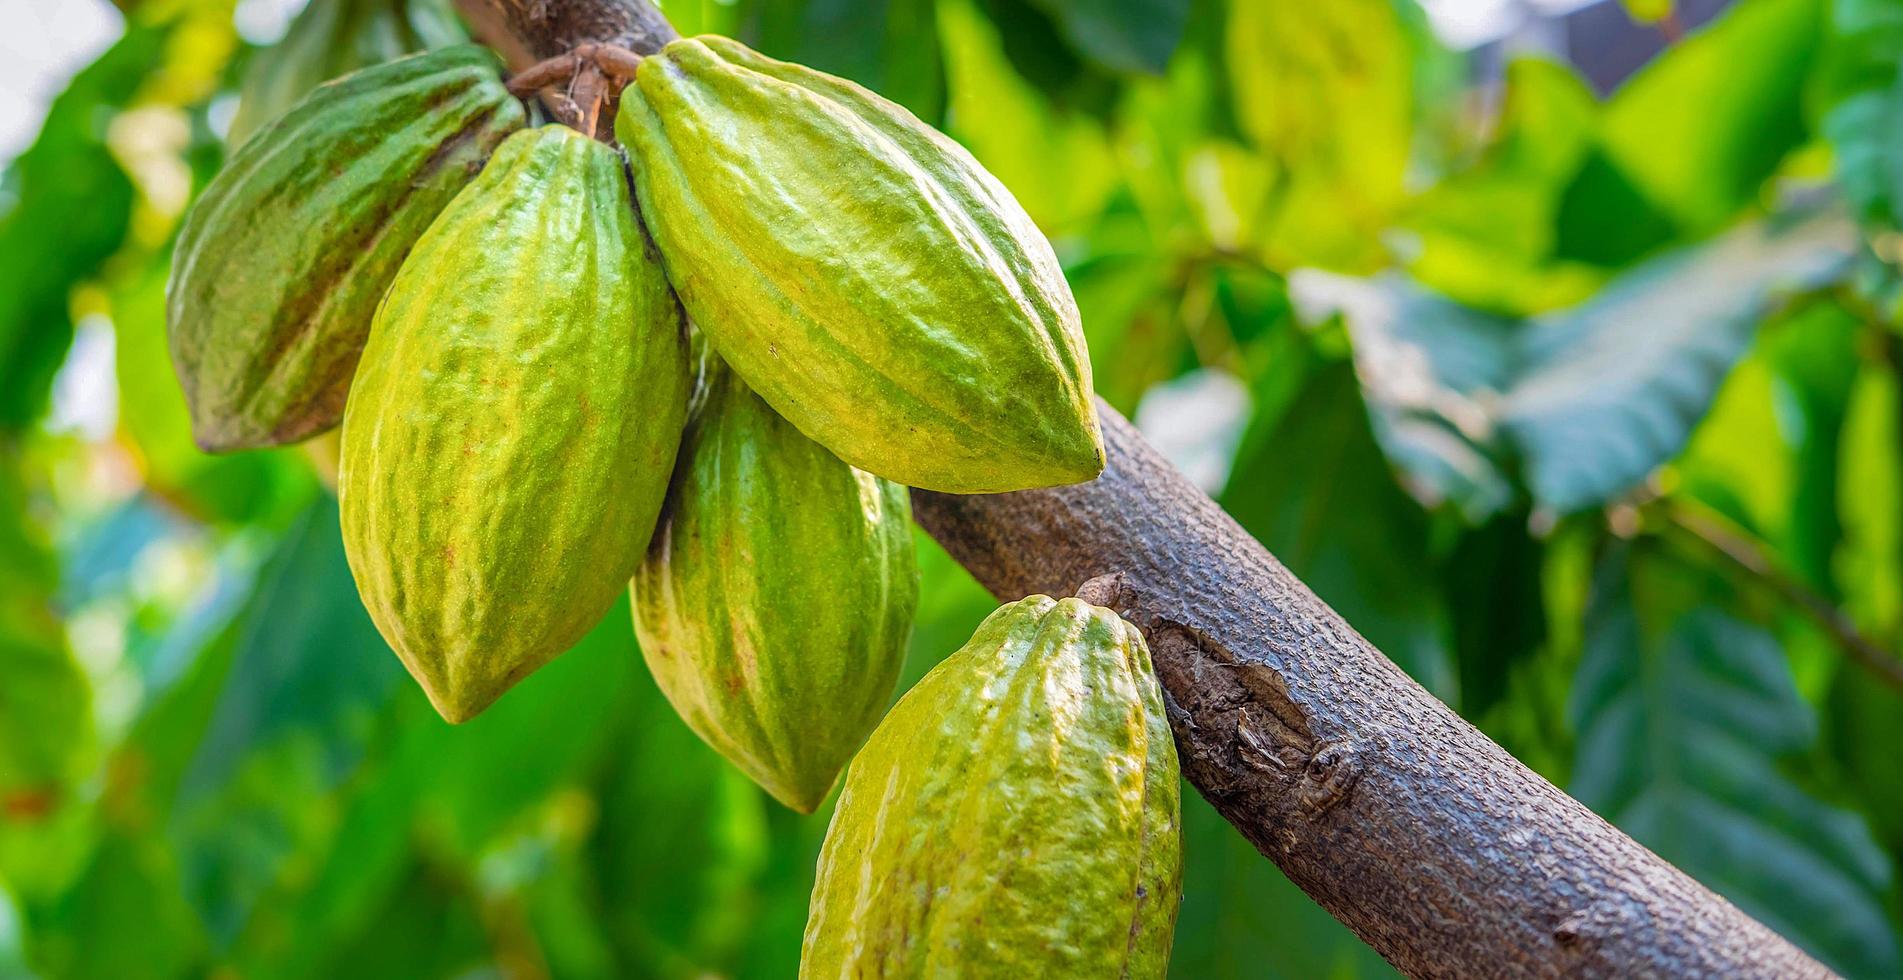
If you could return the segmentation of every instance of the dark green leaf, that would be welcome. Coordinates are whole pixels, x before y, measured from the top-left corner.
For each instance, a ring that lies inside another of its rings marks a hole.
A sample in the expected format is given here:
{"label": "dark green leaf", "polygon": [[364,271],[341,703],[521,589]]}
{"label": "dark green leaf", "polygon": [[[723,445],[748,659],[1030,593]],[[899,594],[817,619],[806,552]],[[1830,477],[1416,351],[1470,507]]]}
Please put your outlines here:
{"label": "dark green leaf", "polygon": [[1802,758],[1816,740],[1817,722],[1797,692],[1776,637],[1710,603],[1699,572],[1660,557],[1621,548],[1603,563],[1586,625],[1586,646],[1570,709],[1581,740],[1571,792],[1654,850],[1839,970],[1853,976],[1894,976],[1903,965],[1881,898],[1890,886],[1890,864],[1860,818],[1810,797],[1780,772],[1780,761]]}
{"label": "dark green leaf", "polygon": [[1456,682],[1446,644],[1446,615],[1434,586],[1426,514],[1395,481],[1370,427],[1351,364],[1333,360],[1314,369],[1295,401],[1275,420],[1259,423],[1245,434],[1221,502],[1232,516],[1369,640],[1431,690],[1452,699]]}

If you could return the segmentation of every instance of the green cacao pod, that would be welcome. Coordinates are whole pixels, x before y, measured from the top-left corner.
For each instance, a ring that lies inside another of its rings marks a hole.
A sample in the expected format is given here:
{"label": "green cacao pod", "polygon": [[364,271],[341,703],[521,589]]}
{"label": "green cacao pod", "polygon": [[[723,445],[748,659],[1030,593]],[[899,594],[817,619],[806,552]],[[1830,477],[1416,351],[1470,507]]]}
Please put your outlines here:
{"label": "green cacao pod", "polygon": [[634,214],[621,159],[613,149],[559,126],[519,132],[502,145],[479,177],[450,204],[413,249],[380,308],[346,410],[339,489],[346,556],[373,621],[447,720],[472,718],[524,676],[576,643],[614,603],[647,548],[665,493],[684,423],[688,379],[683,317]]}
{"label": "green cacao pod", "polygon": [[883,977],[1162,978],[1166,971],[1180,889],[1178,768],[1171,734],[1142,635],[1113,612],[1076,600],[1032,596],[994,612],[965,646],[934,669],[898,702],[851,765],[820,858],[800,967],[801,978]]}
{"label": "green cacao pod", "polygon": [[350,72],[416,52],[456,44],[469,39],[445,0],[311,0],[290,24],[282,40],[254,56],[242,83],[239,103],[226,140],[235,147],[282,114],[317,85]]}
{"label": "green cacao pod", "polygon": [[901,483],[949,492],[994,492],[1083,481],[1100,473],[1104,460],[1078,310],[1050,246],[1009,192],[962,148],[897,106],[844,79],[766,58],[727,38],[677,39],[643,62],[621,102],[617,131],[636,159],[637,196],[682,303],[726,362],[781,415],[850,464]]}
{"label": "green cacao pod", "polygon": [[494,148],[524,123],[524,109],[502,86],[492,56],[468,44],[400,59],[324,84],[237,152],[187,213],[174,254],[167,294],[168,335],[175,368],[187,397],[195,440],[206,450],[221,451],[298,441],[336,424],[378,302],[412,245],[457,192],[467,186]]}
{"label": "green cacao pod", "polygon": [[711,355],[704,355],[704,380],[689,422],[664,516],[632,585],[636,629],[644,656],[660,688],[691,728],[781,802],[802,813],[816,810],[891,701],[916,608],[917,582],[906,489],[852,467],[798,432]]}

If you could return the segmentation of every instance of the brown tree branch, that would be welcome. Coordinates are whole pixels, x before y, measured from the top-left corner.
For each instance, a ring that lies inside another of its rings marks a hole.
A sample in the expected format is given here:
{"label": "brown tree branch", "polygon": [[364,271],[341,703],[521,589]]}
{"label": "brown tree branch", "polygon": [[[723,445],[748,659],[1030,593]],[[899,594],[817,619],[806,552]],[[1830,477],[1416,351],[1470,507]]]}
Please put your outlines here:
{"label": "brown tree branch", "polygon": [[[1102,408],[1110,464],[1101,478],[1080,486],[984,497],[914,492],[917,520],[1001,600],[1037,592],[1067,596],[1098,575],[1116,576],[1091,588],[1146,631],[1167,696],[1185,775],[1210,802],[1289,877],[1400,969],[1415,976],[1825,976],[1821,965],[1531,772],[1414,682],[1370,645],[1159,455],[1113,409]],[[607,40],[646,55],[672,34],[646,0],[457,0],[518,69],[587,40]]]}

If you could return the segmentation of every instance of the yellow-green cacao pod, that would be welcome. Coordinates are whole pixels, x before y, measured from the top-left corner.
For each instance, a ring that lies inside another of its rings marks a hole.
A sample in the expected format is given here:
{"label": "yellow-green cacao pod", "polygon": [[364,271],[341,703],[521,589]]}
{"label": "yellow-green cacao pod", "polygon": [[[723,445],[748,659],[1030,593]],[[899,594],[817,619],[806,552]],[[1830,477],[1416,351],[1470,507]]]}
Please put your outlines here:
{"label": "yellow-green cacao pod", "polygon": [[243,82],[238,106],[226,138],[229,145],[239,145],[318,85],[358,69],[388,61],[411,53],[450,45],[469,40],[445,0],[311,0],[289,26],[282,40],[254,55]]}
{"label": "yellow-green cacao pod", "polygon": [[962,148],[896,105],[840,78],[766,58],[727,38],[678,39],[644,61],[621,101],[617,130],[634,157],[639,201],[682,303],[726,361],[778,412],[850,464],[898,482],[947,492],[995,492],[1084,481],[1101,471],[1104,459],[1077,307],[1049,244],[1008,191]]}
{"label": "yellow-green cacao pod", "polygon": [[934,669],[898,702],[851,765],[820,857],[799,972],[802,978],[1040,977],[1162,979],[1166,971],[1180,889],[1178,767],[1171,735],[1142,635],[1113,612],[1076,600],[1032,596],[994,612],[965,646]]}
{"label": "yellow-green cacao pod", "polygon": [[237,151],[187,213],[173,257],[167,296],[168,337],[175,366],[189,405],[194,438],[206,450],[223,451],[298,441],[337,424],[378,302],[413,244],[459,190],[467,186],[495,147],[524,124],[524,111],[500,81],[493,58],[479,47],[465,44],[368,68],[322,86]]}
{"label": "yellow-green cacao pod", "polygon": [[688,378],[683,318],[633,212],[622,162],[614,150],[561,126],[519,132],[502,145],[480,176],[451,203],[412,250],[379,310],[345,414],[339,491],[346,554],[361,595],[377,627],[447,720],[472,718],[523,677],[573,645],[614,603],[644,553],[663,501],[684,422]]}
{"label": "yellow-green cacao pod", "polygon": [[852,467],[801,434],[709,354],[702,389],[692,412],[662,522],[632,584],[636,630],[644,656],[660,688],[690,727],[778,800],[801,813],[816,810],[891,701],[918,597],[907,490]]}

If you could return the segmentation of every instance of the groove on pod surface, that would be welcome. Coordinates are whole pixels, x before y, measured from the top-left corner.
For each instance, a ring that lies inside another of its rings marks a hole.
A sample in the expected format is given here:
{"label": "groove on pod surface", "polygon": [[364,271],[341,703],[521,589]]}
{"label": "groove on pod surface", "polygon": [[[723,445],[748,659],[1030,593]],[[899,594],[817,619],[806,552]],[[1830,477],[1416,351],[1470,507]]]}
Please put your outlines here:
{"label": "groove on pod surface", "polygon": [[688,383],[684,320],[632,209],[623,164],[614,150],[563,127],[550,126],[513,135],[419,241],[379,310],[345,417],[339,490],[346,552],[361,595],[378,628],[447,720],[458,723],[479,713],[516,682],[578,641],[613,604],[648,546],[680,441]]}
{"label": "groove on pod surface", "polygon": [[320,86],[238,150],[185,215],[166,288],[168,341],[199,446],[215,452],[296,442],[338,423],[355,369],[378,303],[412,245],[501,142],[523,125],[524,110],[500,82],[493,57],[478,46],[463,45],[388,62]]}
{"label": "groove on pod surface", "polygon": [[898,702],[851,765],[821,854],[802,953],[801,978],[932,977],[1162,978],[1166,972],[1180,890],[1178,768],[1172,736],[1146,646],[1137,629],[1111,611],[1077,600],[1033,596],[1005,606],[986,619],[966,645],[935,668]]}
{"label": "groove on pod surface", "polygon": [[780,417],[710,352],[703,352],[704,384],[693,409],[662,522],[632,584],[635,625],[644,657],[662,692],[697,733],[778,800],[801,813],[816,810],[889,704],[903,660],[918,596],[907,489],[849,466]]}

